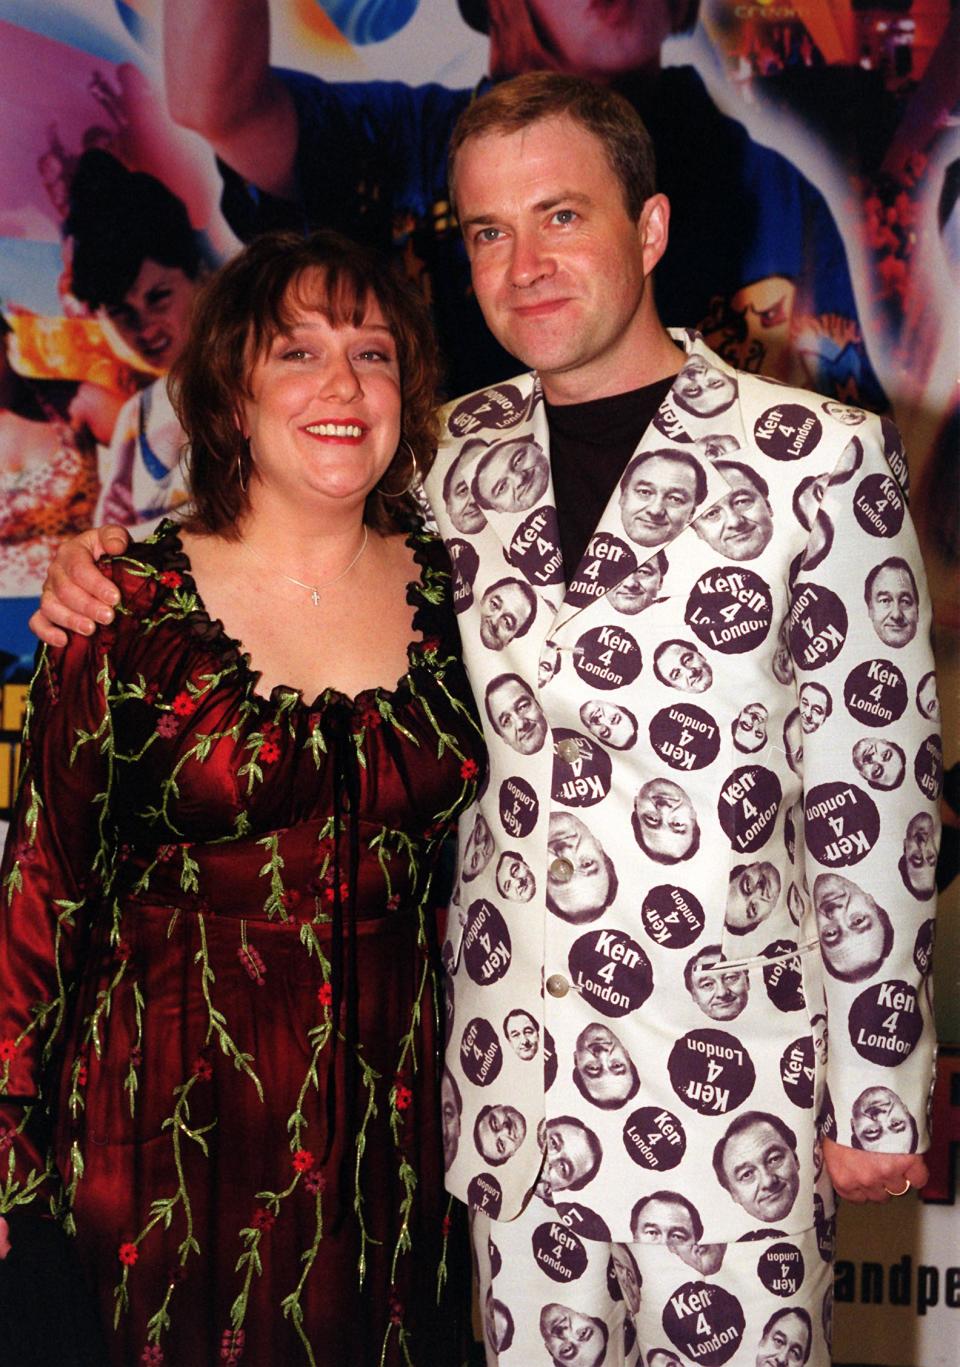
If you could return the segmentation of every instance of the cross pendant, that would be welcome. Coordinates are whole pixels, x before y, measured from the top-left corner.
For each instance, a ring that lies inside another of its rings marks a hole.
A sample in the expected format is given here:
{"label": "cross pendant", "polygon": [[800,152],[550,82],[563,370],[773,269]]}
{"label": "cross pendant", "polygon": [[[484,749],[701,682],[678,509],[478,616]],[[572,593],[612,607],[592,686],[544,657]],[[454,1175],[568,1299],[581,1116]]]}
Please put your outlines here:
{"label": "cross pendant", "polygon": [[315,587],[311,593],[311,600],[314,606],[316,606],[319,604],[320,598],[318,591]]}

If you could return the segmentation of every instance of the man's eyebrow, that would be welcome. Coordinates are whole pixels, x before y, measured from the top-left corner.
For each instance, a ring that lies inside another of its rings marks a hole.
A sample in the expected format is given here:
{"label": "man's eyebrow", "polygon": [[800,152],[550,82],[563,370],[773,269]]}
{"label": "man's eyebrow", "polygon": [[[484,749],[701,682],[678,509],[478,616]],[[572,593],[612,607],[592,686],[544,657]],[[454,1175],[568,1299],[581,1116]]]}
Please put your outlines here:
{"label": "man's eyebrow", "polygon": [[[587,206],[594,202],[588,194],[570,190],[557,193],[536,202],[531,207],[534,212],[543,213],[562,205]],[[460,218],[461,229],[477,226],[491,226],[501,221],[502,216],[491,213],[480,213]]]}

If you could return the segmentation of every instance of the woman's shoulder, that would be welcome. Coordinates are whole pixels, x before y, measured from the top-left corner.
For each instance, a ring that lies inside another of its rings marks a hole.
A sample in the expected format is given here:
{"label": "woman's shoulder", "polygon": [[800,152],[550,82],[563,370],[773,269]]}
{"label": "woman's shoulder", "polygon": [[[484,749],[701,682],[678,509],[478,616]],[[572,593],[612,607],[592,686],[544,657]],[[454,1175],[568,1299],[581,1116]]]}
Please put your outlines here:
{"label": "woman's shoulder", "polygon": [[120,591],[122,613],[140,618],[148,615],[165,599],[172,597],[190,586],[188,561],[182,546],[177,525],[169,520],[164,520],[147,540],[132,541],[122,554],[104,558],[98,566]]}

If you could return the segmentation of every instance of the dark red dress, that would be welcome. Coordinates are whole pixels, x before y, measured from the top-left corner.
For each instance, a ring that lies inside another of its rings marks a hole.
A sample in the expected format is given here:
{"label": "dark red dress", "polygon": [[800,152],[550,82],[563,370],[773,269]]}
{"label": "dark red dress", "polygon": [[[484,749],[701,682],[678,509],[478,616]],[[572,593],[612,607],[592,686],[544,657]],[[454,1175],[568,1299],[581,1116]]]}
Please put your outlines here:
{"label": "dark red dress", "polygon": [[408,590],[414,626],[408,673],[394,691],[370,690],[351,700],[330,691],[309,705],[282,686],[263,700],[240,649],[202,611],[175,528],[166,523],[152,542],[111,563],[123,601],[114,626],[42,656],[31,690],[24,779],[4,858],[0,958],[0,1145],[17,1159],[11,1193],[44,1208],[61,1198],[99,1304],[114,1364],[353,1364],[453,1362],[445,1337],[458,1307],[436,1306],[446,1229],[436,1085],[438,1050],[431,921],[438,859],[458,813],[474,797],[484,751],[459,653],[447,565],[439,542],[417,533],[410,538],[422,575]]}

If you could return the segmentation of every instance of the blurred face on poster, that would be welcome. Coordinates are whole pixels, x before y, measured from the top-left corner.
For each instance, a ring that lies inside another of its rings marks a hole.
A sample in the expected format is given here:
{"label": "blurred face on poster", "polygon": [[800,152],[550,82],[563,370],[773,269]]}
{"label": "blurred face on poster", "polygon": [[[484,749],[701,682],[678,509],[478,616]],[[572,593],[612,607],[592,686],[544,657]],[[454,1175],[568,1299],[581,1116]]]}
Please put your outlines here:
{"label": "blurred face on poster", "polygon": [[119,303],[106,305],[102,311],[126,345],[156,371],[167,371],[179,355],[186,341],[193,299],[198,283],[177,266],[165,266],[150,258],[145,258],[136,278]]}
{"label": "blurred face on poster", "polygon": [[550,52],[557,58],[562,69],[575,75],[610,76],[644,67],[659,60],[660,47],[673,29],[672,5],[669,0],[620,0],[613,4],[599,4],[594,0],[525,0],[530,16]]}

